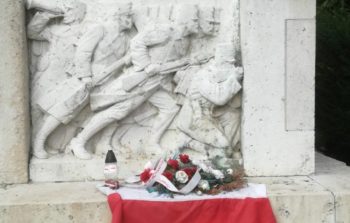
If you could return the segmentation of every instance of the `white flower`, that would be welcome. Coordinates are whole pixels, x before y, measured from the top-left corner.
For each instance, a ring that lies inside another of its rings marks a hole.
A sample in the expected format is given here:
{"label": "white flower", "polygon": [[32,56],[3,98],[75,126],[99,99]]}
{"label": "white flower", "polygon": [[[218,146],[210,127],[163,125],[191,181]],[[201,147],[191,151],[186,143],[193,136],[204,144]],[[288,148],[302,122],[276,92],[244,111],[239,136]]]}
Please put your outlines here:
{"label": "white flower", "polygon": [[205,191],[210,190],[210,186],[208,181],[206,180],[200,180],[198,184],[198,188]]}
{"label": "white flower", "polygon": [[227,174],[232,175],[233,173],[233,169],[227,169],[226,172]]}
{"label": "white flower", "polygon": [[207,164],[206,165],[204,161],[196,160],[192,160],[192,163],[197,166],[205,172],[209,172],[210,170],[209,166]]}
{"label": "white flower", "polygon": [[211,172],[215,177],[217,179],[223,179],[224,177],[224,175],[221,171],[213,169]]}
{"label": "white flower", "polygon": [[181,183],[186,183],[188,180],[188,174],[187,176],[186,172],[179,170],[181,171],[177,171],[175,175],[176,180]]}

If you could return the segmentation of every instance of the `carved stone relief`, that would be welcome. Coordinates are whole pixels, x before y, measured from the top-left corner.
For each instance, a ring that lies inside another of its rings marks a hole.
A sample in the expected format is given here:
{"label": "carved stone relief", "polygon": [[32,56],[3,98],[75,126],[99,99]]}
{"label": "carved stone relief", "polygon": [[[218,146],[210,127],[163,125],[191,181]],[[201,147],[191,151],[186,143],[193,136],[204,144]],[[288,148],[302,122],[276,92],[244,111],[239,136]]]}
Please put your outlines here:
{"label": "carved stone relief", "polygon": [[78,159],[92,159],[106,153],[109,148],[113,148],[122,159],[131,159],[136,156],[150,157],[180,151],[190,153],[201,159],[215,159],[223,165],[231,165],[233,158],[240,159],[240,124],[242,80],[243,74],[240,55],[238,2],[223,0],[213,4],[209,1],[178,4],[171,1],[166,4],[142,4],[142,1],[124,2],[119,1],[65,0],[58,1],[28,0],[27,5],[29,20],[27,30],[30,47],[30,65],[32,85],[31,96],[33,134],[32,139],[32,155],[40,159],[47,159],[58,154],[63,157],[73,155]]}

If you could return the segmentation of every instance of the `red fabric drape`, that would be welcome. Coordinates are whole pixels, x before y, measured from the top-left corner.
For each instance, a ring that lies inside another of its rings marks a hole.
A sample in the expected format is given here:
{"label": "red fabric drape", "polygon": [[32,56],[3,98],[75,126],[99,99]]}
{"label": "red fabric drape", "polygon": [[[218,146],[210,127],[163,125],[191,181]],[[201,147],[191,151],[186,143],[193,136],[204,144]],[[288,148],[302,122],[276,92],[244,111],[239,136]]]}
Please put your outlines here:
{"label": "red fabric drape", "polygon": [[256,198],[234,199],[223,198],[217,199],[196,200],[167,202],[161,201],[129,200],[123,200],[118,193],[108,195],[108,201],[112,214],[112,223],[196,223],[276,223],[269,200],[266,198]]}

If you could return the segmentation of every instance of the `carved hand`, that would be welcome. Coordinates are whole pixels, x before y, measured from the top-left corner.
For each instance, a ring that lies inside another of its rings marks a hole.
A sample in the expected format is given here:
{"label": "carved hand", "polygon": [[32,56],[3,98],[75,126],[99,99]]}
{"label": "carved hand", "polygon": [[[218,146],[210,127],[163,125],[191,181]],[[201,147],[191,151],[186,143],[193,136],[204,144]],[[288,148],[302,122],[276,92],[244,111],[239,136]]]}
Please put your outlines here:
{"label": "carved hand", "polygon": [[198,54],[194,55],[191,59],[190,63],[193,64],[203,64],[209,61],[213,56],[211,56],[203,54]]}
{"label": "carved hand", "polygon": [[92,87],[92,78],[90,77],[84,77],[80,79],[82,80],[81,81],[86,84],[87,87],[90,88]]}
{"label": "carved hand", "polygon": [[153,76],[158,73],[160,72],[161,66],[162,65],[156,64],[152,64],[148,65],[145,69],[145,73],[146,72],[148,76]]}
{"label": "carved hand", "polygon": [[132,61],[131,59],[131,55],[129,54],[127,55],[125,55],[123,59],[124,59],[125,66],[126,64],[127,66],[131,65]]}

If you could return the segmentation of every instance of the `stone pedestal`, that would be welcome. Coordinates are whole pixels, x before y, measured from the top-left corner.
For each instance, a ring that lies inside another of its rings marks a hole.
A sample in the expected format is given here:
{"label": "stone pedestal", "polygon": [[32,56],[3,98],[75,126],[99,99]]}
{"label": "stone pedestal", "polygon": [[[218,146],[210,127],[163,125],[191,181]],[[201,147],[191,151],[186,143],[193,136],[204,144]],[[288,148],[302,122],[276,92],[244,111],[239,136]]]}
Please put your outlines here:
{"label": "stone pedestal", "polygon": [[261,1],[247,0],[241,2],[241,27],[242,53],[244,69],[244,78],[242,130],[242,148],[246,173],[250,176],[269,176],[306,175],[314,172],[314,91],[315,37],[315,14],[316,4],[315,0],[265,0]]}
{"label": "stone pedestal", "polygon": [[0,28],[1,32],[0,45],[0,50],[1,54],[0,59],[0,184],[25,183],[28,181],[28,159],[30,140],[28,98],[29,98],[28,81],[28,75],[27,50],[25,28],[25,17],[23,1],[4,0],[1,2],[0,15]]}
{"label": "stone pedestal", "polygon": [[[316,174],[309,176],[283,177],[250,177],[248,180],[255,183],[263,183],[267,185],[268,195],[278,223],[318,223],[322,222],[331,223],[349,222],[350,204],[350,168],[343,163],[334,160],[318,154],[317,159]],[[60,222],[64,223],[73,222],[110,222],[111,218],[111,214],[106,201],[106,197],[95,188],[97,182],[76,182],[74,183],[43,183],[20,185],[13,185],[6,188],[0,188],[0,223],[15,222],[34,222],[38,223],[45,222]]]}

